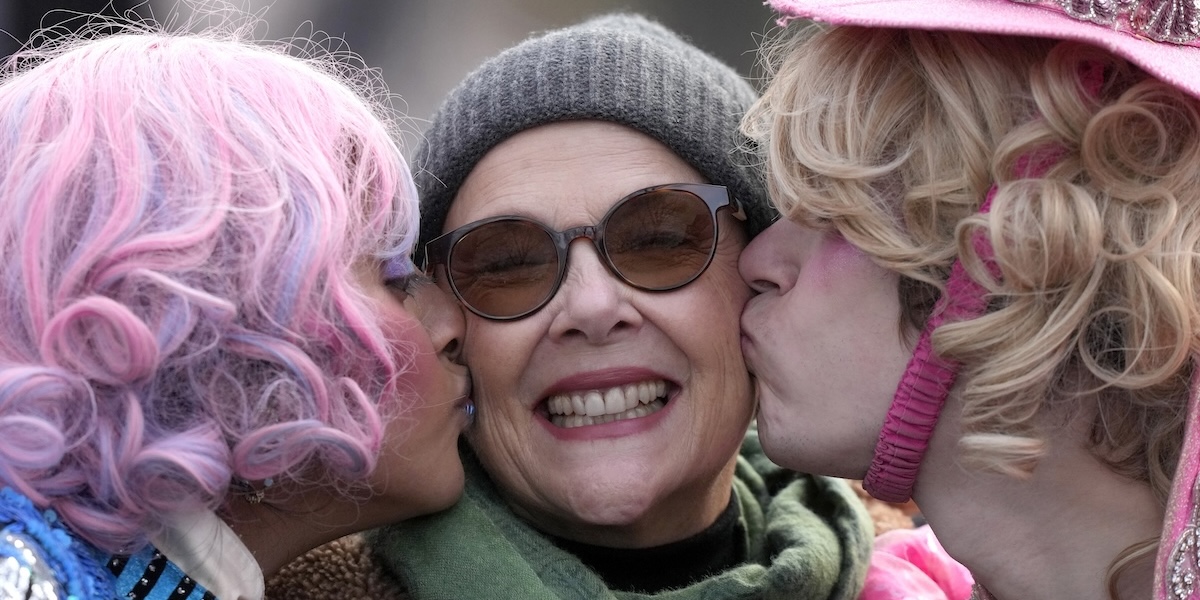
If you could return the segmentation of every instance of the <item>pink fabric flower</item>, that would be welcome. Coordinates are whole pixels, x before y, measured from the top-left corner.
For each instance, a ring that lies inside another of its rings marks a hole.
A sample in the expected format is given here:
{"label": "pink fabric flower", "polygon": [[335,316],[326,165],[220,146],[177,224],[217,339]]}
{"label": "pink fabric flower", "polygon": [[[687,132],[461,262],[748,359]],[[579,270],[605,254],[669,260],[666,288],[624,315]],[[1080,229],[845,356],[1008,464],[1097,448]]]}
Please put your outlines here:
{"label": "pink fabric flower", "polygon": [[862,594],[859,600],[967,600],[971,597],[973,578],[968,570],[948,555],[937,540],[928,525],[916,528],[892,530],[877,537]]}

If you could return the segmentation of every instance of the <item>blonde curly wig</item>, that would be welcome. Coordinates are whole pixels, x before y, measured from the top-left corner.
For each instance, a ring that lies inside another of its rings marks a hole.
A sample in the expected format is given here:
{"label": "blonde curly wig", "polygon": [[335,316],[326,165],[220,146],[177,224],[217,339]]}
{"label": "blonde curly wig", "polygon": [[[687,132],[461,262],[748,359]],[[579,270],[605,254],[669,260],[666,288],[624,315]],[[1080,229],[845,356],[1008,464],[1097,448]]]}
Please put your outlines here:
{"label": "blonde curly wig", "polygon": [[[988,289],[990,310],[978,319],[942,325],[932,338],[940,355],[962,363],[963,457],[977,467],[1018,476],[1029,475],[1046,447],[1035,418],[1053,407],[1082,411],[1092,418],[1090,448],[1118,473],[1147,482],[1164,505],[1181,444],[1192,354],[1197,345],[1200,237],[1200,108],[1196,100],[1100,49],[1071,42],[972,34],[879,29],[811,27],[781,40],[767,55],[773,81],[742,124],[765,152],[771,194],[782,214],[811,227],[834,228],[881,265],[902,274],[901,300],[909,333],[923,325],[956,257]],[[972,235],[986,235],[1002,277],[994,278],[971,247]],[[1103,70],[1100,88],[1086,90],[1081,72]],[[997,187],[990,213],[977,212],[993,183]],[[1043,165],[1033,174],[1031,160]]]}

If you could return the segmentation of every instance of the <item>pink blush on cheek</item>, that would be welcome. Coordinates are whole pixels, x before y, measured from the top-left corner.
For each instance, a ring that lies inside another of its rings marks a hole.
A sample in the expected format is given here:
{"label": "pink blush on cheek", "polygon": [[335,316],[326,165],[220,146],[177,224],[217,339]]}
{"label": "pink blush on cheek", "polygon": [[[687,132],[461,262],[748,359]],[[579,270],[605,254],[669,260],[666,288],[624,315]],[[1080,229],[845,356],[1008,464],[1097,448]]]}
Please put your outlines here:
{"label": "pink blush on cheek", "polygon": [[810,282],[823,287],[827,287],[837,280],[852,276],[856,270],[860,270],[864,263],[872,263],[860,249],[849,242],[839,233],[835,231],[829,231],[822,235],[818,246],[806,262],[804,269]]}
{"label": "pink blush on cheek", "polygon": [[398,380],[411,389],[422,390],[432,382],[441,368],[438,355],[434,349],[430,334],[418,318],[406,311],[402,313],[398,312],[385,321],[383,326],[386,340],[395,349],[399,363],[400,371]]}

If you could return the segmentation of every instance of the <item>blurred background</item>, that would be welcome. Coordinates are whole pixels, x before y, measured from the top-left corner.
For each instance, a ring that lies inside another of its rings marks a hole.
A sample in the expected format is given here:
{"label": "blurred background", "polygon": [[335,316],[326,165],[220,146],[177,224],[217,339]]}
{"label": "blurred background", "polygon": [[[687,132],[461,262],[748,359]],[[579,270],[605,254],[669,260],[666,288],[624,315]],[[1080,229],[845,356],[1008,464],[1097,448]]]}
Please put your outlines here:
{"label": "blurred background", "polygon": [[[258,36],[274,40],[295,35],[340,38],[370,66],[379,69],[391,89],[401,100],[397,106],[413,119],[413,128],[421,130],[445,94],[484,59],[536,32],[572,24],[590,16],[623,10],[639,12],[657,19],[753,79],[757,76],[755,51],[763,35],[774,27],[770,10],[756,0],[239,0],[228,3],[245,11],[264,14],[267,29]],[[0,35],[0,54],[9,55],[37,28],[71,22],[70,17],[79,13],[100,12],[120,14],[132,11],[143,17],[154,16],[160,19],[189,10],[175,0],[0,0],[0,29],[9,35]]]}

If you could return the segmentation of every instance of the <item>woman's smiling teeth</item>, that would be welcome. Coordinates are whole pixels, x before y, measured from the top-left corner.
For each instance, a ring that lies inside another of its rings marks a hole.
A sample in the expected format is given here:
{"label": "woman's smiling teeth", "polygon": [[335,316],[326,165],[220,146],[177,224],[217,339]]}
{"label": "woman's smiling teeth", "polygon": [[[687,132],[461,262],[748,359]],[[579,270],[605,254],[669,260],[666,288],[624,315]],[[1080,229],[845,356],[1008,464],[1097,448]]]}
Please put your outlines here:
{"label": "woman's smiling teeth", "polygon": [[559,427],[568,428],[593,425],[628,419],[643,417],[658,411],[664,406],[667,386],[665,381],[658,380],[588,391],[554,395],[546,401],[550,422]]}

